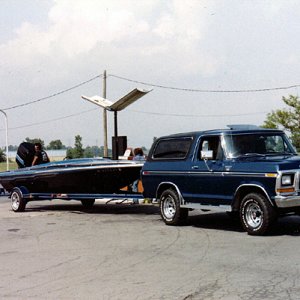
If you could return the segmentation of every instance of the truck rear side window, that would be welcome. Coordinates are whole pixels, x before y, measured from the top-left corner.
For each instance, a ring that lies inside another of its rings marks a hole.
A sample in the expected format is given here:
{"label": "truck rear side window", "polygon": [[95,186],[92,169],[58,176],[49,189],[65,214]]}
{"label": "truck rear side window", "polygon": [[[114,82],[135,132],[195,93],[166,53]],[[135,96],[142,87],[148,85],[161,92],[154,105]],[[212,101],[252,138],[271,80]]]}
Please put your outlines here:
{"label": "truck rear side window", "polygon": [[170,139],[160,140],[156,146],[154,150],[153,157],[155,159],[182,159],[186,158],[190,148],[192,142],[192,138],[183,138],[179,139],[177,138],[173,138],[175,139]]}

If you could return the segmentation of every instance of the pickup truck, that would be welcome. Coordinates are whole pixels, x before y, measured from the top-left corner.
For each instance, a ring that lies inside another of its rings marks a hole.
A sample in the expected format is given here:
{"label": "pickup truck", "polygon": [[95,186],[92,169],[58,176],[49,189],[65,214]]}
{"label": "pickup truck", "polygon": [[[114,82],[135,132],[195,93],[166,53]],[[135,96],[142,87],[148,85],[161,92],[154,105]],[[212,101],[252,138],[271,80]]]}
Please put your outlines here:
{"label": "pickup truck", "polygon": [[171,135],[159,138],[153,144],[142,170],[142,180],[144,191],[144,197],[155,199],[159,202],[161,217],[167,225],[178,225],[186,220],[189,210],[198,209],[208,211],[225,211],[234,216],[238,216],[244,229],[251,235],[263,235],[268,231],[277,217],[283,214],[300,212],[300,158],[285,133],[281,130],[267,129],[251,126],[231,125],[228,129],[193,132]]}

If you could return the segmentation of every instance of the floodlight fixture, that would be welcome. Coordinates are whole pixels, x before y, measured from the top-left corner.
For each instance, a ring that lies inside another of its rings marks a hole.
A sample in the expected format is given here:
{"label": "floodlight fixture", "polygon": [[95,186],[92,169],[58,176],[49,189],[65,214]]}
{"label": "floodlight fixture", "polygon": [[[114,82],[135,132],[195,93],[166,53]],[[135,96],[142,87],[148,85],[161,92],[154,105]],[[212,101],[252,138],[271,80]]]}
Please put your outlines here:
{"label": "floodlight fixture", "polygon": [[117,116],[117,112],[122,110],[124,109],[145,95],[152,90],[147,90],[135,88],[130,92],[115,102],[113,102],[107,99],[97,95],[90,97],[89,97],[82,95],[82,98],[105,109],[109,111],[113,111],[114,113],[114,134],[116,142],[116,149],[115,153],[116,153],[115,157],[113,157],[113,159],[117,159],[118,155],[118,135]]}
{"label": "floodlight fixture", "polygon": [[111,101],[100,96],[96,95],[92,97],[88,97],[83,95],[82,98],[110,111],[120,111],[124,109],[128,106],[133,103],[146,94],[152,90],[144,90],[136,88],[115,102],[114,103]]}

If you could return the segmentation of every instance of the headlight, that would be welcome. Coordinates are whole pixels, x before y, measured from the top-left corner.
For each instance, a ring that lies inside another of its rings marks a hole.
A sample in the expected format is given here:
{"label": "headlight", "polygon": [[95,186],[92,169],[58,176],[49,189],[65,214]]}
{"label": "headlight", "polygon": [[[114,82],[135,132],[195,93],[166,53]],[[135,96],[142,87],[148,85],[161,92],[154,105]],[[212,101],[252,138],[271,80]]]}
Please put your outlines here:
{"label": "headlight", "polygon": [[294,177],[292,174],[287,174],[289,175],[283,175],[281,179],[281,184],[282,186],[286,186],[293,185],[293,181]]}

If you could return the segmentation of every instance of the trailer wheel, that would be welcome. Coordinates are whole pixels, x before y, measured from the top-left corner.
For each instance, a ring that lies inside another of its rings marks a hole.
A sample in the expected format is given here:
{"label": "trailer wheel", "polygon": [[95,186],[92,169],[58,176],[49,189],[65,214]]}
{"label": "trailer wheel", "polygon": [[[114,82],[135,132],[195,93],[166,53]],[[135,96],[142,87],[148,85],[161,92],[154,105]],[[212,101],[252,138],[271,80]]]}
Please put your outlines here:
{"label": "trailer wheel", "polygon": [[86,209],[92,208],[95,202],[95,199],[83,199],[85,200],[81,200],[81,202],[84,208],[88,208]]}
{"label": "trailer wheel", "polygon": [[161,194],[160,201],[160,210],[161,216],[165,223],[165,224],[170,225],[177,225],[181,224],[185,222],[188,216],[188,209],[184,208],[180,208],[180,200],[178,194],[172,189],[167,189]]}
{"label": "trailer wheel", "polygon": [[244,197],[241,203],[240,210],[240,217],[243,228],[251,235],[261,235],[265,234],[272,224],[276,219],[276,213],[274,209],[269,202],[263,195],[255,193],[250,193]]}
{"label": "trailer wheel", "polygon": [[25,209],[27,202],[23,197],[22,193],[19,188],[14,188],[12,191],[10,196],[11,200],[11,206],[13,211],[16,212],[23,212]]}

